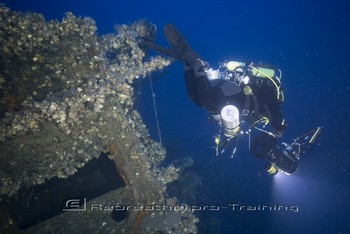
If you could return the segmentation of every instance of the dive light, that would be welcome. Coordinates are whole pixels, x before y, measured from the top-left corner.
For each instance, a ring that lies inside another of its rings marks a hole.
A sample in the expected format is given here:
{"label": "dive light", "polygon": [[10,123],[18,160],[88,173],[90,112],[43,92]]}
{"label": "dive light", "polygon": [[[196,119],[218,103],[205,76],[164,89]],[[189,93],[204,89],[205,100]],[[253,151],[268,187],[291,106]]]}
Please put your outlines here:
{"label": "dive light", "polygon": [[265,164],[265,168],[269,175],[273,175],[273,176],[277,174],[278,174],[279,170],[278,169],[275,165],[276,164],[268,162]]}
{"label": "dive light", "polygon": [[221,117],[222,123],[224,127],[224,135],[227,137],[231,137],[236,135],[239,130],[239,111],[237,107],[233,105],[227,105],[221,109]]}

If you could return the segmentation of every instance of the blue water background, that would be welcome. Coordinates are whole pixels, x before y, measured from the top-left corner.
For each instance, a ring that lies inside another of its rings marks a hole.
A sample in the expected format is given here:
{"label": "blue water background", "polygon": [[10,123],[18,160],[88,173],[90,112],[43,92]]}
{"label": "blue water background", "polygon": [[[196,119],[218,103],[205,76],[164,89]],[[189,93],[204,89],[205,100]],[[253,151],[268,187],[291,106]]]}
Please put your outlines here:
{"label": "blue water background", "polygon": [[[207,122],[208,113],[192,104],[186,97],[182,64],[177,61],[163,72],[153,76],[161,131],[164,145],[167,149],[169,161],[181,157],[190,156],[195,159],[195,171],[203,177],[203,186],[207,192],[207,205],[238,203],[245,205],[298,205],[299,212],[284,211],[256,212],[223,210],[199,215],[208,223],[216,222],[216,233],[350,233],[350,152],[349,148],[350,142],[350,112],[349,108],[350,94],[350,30],[349,3],[345,1],[223,1],[121,1],[104,0],[96,1],[66,1],[13,0],[4,2],[14,10],[41,12],[48,19],[61,19],[64,12],[71,11],[77,15],[92,17],[96,22],[100,35],[112,32],[115,24],[129,23],[141,19],[146,19],[156,24],[158,28],[158,43],[166,45],[162,32],[163,25],[172,22],[177,26],[195,50],[214,67],[221,61],[227,59],[260,61],[280,67],[283,72],[282,84],[285,90],[285,101],[282,108],[289,127],[284,137],[287,141],[299,134],[318,126],[324,126],[324,131],[315,148],[300,161],[299,171],[293,176],[268,177],[263,170],[263,162],[257,160],[247,151],[247,139],[241,139],[239,150],[233,159],[225,155],[216,158],[213,149],[213,136],[217,130],[215,124]],[[147,82],[143,82],[140,99],[138,103],[139,109],[154,139],[158,138],[149,86]],[[199,229],[205,233],[205,224],[201,221]]]}

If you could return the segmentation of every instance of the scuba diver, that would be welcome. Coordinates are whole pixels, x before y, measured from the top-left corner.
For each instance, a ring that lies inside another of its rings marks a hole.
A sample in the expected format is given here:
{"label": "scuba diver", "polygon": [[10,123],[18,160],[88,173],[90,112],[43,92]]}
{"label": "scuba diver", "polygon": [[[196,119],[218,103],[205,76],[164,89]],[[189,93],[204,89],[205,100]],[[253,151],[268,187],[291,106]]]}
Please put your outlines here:
{"label": "scuba diver", "polygon": [[[287,127],[281,111],[280,105],[284,98],[280,82],[282,73],[279,69],[252,63],[253,62],[226,61],[220,64],[218,69],[214,69],[192,49],[175,26],[171,24],[167,24],[164,28],[164,35],[171,48],[161,47],[150,41],[141,41],[142,45],[155,50],[176,60],[180,60],[184,65],[184,72],[187,94],[191,100],[197,105],[209,111],[212,118],[218,122],[219,126],[218,132],[214,138],[216,153],[217,156],[225,151],[227,147],[232,141],[236,140],[236,146],[232,152],[232,156],[236,151],[239,135],[248,134],[250,139],[251,129],[258,129],[264,133],[255,139],[251,152],[259,158],[264,158],[274,165],[277,165],[275,158],[285,154],[279,152],[279,147],[277,147],[277,138],[281,138]],[[274,132],[269,132],[257,127],[259,125],[267,126],[269,122]],[[273,156],[268,154],[270,149],[275,149]],[[243,130],[242,125],[248,125],[247,129]]]}

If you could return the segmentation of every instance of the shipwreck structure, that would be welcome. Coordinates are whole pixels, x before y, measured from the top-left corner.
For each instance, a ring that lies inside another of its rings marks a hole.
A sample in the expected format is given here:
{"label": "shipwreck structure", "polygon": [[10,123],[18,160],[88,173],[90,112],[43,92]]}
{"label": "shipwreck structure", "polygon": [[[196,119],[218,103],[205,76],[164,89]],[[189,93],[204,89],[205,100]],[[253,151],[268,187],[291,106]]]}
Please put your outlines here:
{"label": "shipwreck structure", "polygon": [[[172,165],[164,168],[159,166],[166,156],[166,152],[160,143],[151,139],[139,113],[133,108],[133,81],[144,77],[169,65],[170,61],[159,56],[149,58],[138,44],[140,40],[152,40],[155,36],[156,29],[152,24],[142,21],[127,25],[117,25],[115,33],[102,36],[97,36],[95,22],[90,18],[81,18],[67,12],[62,20],[46,21],[41,14],[16,12],[1,6],[0,11],[0,189],[1,233],[197,233],[196,224],[198,220],[189,209],[181,209],[181,204],[177,204],[176,198],[169,198],[165,196],[166,187],[168,183],[177,179],[178,169]],[[73,205],[53,216],[43,214],[57,205],[51,197],[66,198],[58,205]],[[110,189],[104,190],[97,186],[108,180],[116,185]],[[95,196],[86,197],[84,187],[94,187]],[[72,182],[74,177],[90,165],[83,176]],[[102,175],[107,171],[107,167],[116,170],[115,174]],[[105,166],[97,165],[100,157],[105,157]],[[44,204],[46,208],[34,209]],[[72,193],[67,192],[69,186]],[[68,210],[73,208],[77,211]]]}

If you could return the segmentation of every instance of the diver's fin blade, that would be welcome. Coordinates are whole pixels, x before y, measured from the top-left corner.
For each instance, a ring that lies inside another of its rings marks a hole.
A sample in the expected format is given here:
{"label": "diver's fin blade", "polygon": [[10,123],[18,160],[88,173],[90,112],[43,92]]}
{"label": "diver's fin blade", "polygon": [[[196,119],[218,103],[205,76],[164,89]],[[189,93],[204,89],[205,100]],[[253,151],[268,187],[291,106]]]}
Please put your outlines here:
{"label": "diver's fin blade", "polygon": [[189,63],[187,64],[192,64],[201,59],[199,55],[191,48],[185,39],[182,35],[173,24],[172,25],[171,23],[164,26],[164,34],[168,43],[170,44],[175,54],[184,62]]}
{"label": "diver's fin blade", "polygon": [[170,23],[164,26],[164,34],[167,41],[173,48],[184,47],[185,50],[186,46],[188,48],[189,46],[187,42],[180,32],[177,29],[174,25]]}
{"label": "diver's fin blade", "polygon": [[140,44],[143,46],[150,48],[157,51],[158,52],[162,54],[166,55],[175,59],[180,59],[174,52],[173,50],[159,46],[151,42],[147,41],[142,41]]}

